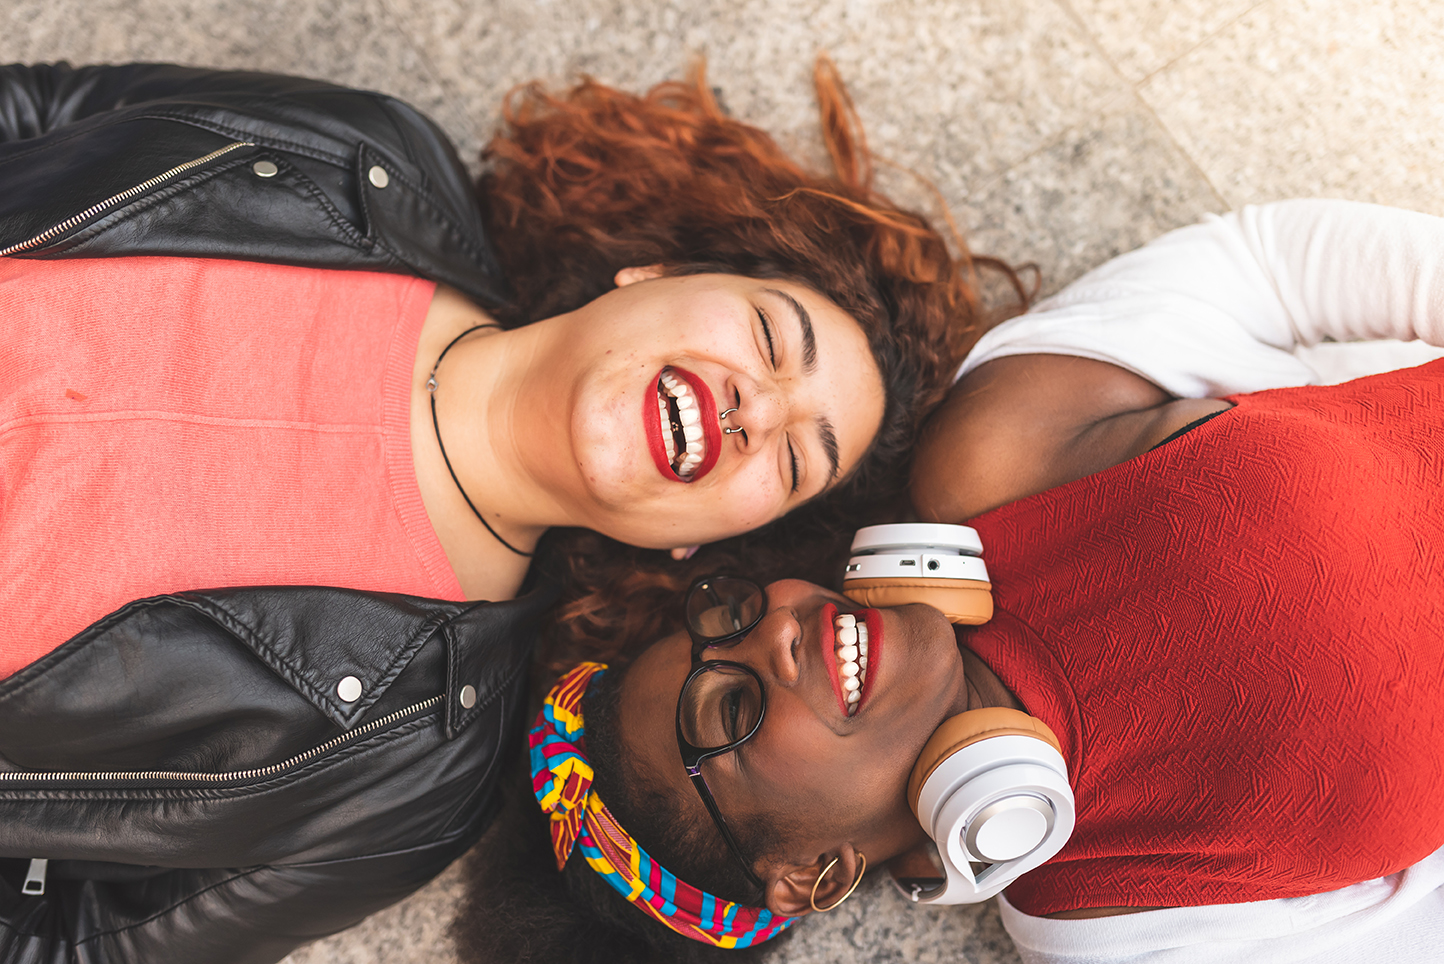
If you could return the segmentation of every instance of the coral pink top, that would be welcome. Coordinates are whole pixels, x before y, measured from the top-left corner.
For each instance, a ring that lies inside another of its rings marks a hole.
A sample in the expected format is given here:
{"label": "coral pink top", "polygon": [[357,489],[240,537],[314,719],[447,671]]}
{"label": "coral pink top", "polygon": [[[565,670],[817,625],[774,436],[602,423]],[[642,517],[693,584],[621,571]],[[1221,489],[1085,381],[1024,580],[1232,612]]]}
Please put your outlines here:
{"label": "coral pink top", "polygon": [[0,679],[45,654],[84,627],[134,598],[176,591],[238,585],[315,584],[460,599],[463,595],[425,513],[412,464],[409,423],[412,366],[435,284],[403,276],[180,257],[49,261],[0,258]]}
{"label": "coral pink top", "polygon": [[998,610],[993,622],[958,634],[1061,739],[1078,805],[1076,832],[1058,856],[1009,887],[1008,900],[1033,916],[1091,906],[1185,906],[1242,902],[1322,893],[1403,870],[1444,845],[1444,454],[1444,365],[1443,361],[1335,386],[1285,389],[1238,397],[1237,407],[1158,449],[1113,468],[995,510],[973,521],[985,544]]}

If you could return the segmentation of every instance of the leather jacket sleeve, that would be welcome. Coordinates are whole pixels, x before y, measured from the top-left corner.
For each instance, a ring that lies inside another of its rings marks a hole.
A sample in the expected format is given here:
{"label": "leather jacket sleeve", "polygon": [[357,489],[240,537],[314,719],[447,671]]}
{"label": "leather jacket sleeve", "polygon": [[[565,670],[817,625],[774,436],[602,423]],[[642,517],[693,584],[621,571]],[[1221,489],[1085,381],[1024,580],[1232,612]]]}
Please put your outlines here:
{"label": "leather jacket sleeve", "polygon": [[228,258],[332,269],[354,269],[414,274],[454,286],[482,307],[497,307],[510,300],[466,170],[447,137],[429,118],[395,98],[303,78],[150,64],[74,68],[65,64],[0,67],[0,256],[33,258],[161,256]]}
{"label": "leather jacket sleeve", "polygon": [[0,143],[37,137],[58,128],[110,110],[173,97],[199,97],[211,92],[246,90],[258,95],[279,95],[305,88],[342,91],[346,89],[312,80],[252,72],[222,71],[149,63],[73,67],[65,61],[53,64],[0,66]]}
{"label": "leather jacket sleeve", "polygon": [[357,924],[365,917],[408,896],[438,874],[466,848],[450,840],[397,853],[310,864],[222,869],[169,870],[97,865],[64,861],[51,863],[44,897],[20,895],[16,881],[24,862],[0,860],[0,866],[14,864],[11,874],[0,868],[0,963],[12,964],[271,964],[301,945]]}

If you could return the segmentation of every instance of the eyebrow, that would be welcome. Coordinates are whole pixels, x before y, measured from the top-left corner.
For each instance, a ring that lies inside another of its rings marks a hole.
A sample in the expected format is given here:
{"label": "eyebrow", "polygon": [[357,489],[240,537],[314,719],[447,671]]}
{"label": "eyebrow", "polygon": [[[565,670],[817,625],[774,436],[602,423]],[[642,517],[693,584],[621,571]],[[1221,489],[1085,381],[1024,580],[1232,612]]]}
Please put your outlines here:
{"label": "eyebrow", "polygon": [[[769,288],[764,291],[780,298],[792,308],[801,330],[803,367],[804,372],[810,375],[815,373],[817,364],[817,344],[809,313],[799,301],[785,291]],[[826,484],[830,484],[840,476],[840,452],[835,430],[830,420],[825,416],[819,416],[816,421],[821,442],[830,467],[829,477]]]}
{"label": "eyebrow", "polygon": [[791,295],[781,290],[768,288],[766,292],[776,296],[783,300],[792,308],[801,330],[803,367],[804,372],[810,375],[815,372],[817,363],[817,345],[814,331],[809,314],[805,307]]}
{"label": "eyebrow", "polygon": [[830,465],[830,472],[827,482],[829,484],[838,478],[840,473],[840,459],[839,448],[835,432],[831,421],[825,416],[819,416],[816,421],[818,428],[822,445]]}

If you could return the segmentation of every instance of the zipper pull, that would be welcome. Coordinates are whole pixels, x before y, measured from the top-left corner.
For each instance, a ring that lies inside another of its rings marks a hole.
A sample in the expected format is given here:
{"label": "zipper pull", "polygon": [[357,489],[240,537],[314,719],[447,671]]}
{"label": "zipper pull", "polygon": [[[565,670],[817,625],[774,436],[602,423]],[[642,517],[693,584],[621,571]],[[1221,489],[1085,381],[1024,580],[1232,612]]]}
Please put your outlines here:
{"label": "zipper pull", "polygon": [[45,885],[48,863],[48,858],[35,858],[30,861],[28,871],[22,887],[22,893],[29,895],[44,895]]}

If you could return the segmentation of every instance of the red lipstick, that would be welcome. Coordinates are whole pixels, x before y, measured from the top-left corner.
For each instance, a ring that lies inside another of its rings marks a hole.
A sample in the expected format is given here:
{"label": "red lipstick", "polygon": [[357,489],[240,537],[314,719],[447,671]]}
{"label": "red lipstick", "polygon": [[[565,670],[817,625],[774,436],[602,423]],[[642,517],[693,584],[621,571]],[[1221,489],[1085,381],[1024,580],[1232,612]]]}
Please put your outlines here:
{"label": "red lipstick", "polygon": [[643,393],[643,420],[648,450],[659,472],[669,479],[681,482],[693,482],[703,477],[715,466],[720,455],[722,439],[715,398],[703,380],[694,374],[676,367],[670,367],[672,373],[687,383],[697,401],[699,420],[707,449],[703,459],[689,478],[683,479],[674,470],[667,456],[663,438],[663,431],[671,431],[664,423],[657,402],[662,371],[652,380],[651,391]]}
{"label": "red lipstick", "polygon": [[643,393],[643,422],[649,451],[659,471],[666,477],[673,480],[681,481],[672,468],[667,458],[662,437],[663,426],[658,405],[658,387],[661,377],[661,371],[652,380],[649,391]]}
{"label": "red lipstick", "polygon": [[841,711],[844,717],[856,717],[868,699],[879,667],[882,633],[881,613],[875,609],[867,609],[854,614],[867,627],[869,652],[867,672],[855,710],[850,714],[835,652],[836,646],[834,624],[838,611],[835,605],[828,603],[820,609],[819,641],[830,681]]}

